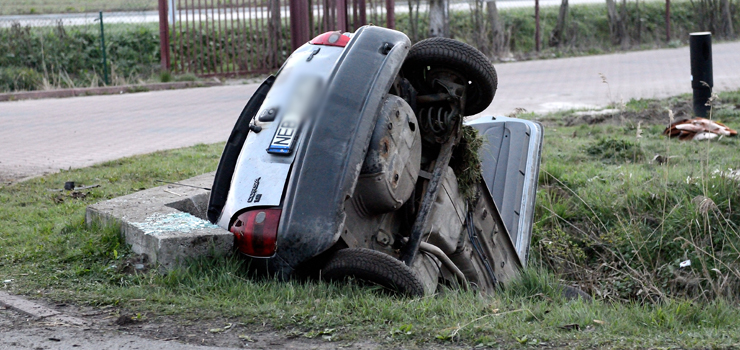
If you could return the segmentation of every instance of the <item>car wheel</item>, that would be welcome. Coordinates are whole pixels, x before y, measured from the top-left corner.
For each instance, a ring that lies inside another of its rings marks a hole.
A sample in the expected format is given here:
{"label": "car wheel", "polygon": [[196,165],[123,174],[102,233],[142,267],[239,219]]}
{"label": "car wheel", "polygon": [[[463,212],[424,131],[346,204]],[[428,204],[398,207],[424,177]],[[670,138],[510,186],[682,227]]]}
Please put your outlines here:
{"label": "car wheel", "polygon": [[416,297],[424,295],[424,288],[422,282],[412,269],[396,258],[381,252],[363,248],[349,248],[337,251],[329,260],[321,272],[323,278],[330,281],[344,280],[351,277],[361,281],[379,285],[391,291],[404,295]]}
{"label": "car wheel", "polygon": [[420,41],[413,45],[409,52],[402,68],[403,74],[418,91],[420,95],[434,93],[433,81],[436,77],[435,72],[447,73],[452,71],[456,78],[456,84],[467,85],[466,92],[465,105],[463,114],[467,116],[482,112],[493,100],[497,87],[497,75],[495,69],[488,58],[476,48],[456,40],[446,38],[436,37]]}

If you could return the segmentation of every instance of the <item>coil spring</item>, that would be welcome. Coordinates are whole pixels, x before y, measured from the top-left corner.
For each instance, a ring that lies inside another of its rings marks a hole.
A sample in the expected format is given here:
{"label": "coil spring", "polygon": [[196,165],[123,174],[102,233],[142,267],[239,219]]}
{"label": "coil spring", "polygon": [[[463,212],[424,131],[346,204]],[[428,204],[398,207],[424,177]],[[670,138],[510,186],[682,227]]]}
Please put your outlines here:
{"label": "coil spring", "polygon": [[418,114],[423,128],[431,132],[438,137],[443,137],[449,135],[456,121],[456,116],[454,115],[449,107],[430,107],[426,108],[422,108]]}

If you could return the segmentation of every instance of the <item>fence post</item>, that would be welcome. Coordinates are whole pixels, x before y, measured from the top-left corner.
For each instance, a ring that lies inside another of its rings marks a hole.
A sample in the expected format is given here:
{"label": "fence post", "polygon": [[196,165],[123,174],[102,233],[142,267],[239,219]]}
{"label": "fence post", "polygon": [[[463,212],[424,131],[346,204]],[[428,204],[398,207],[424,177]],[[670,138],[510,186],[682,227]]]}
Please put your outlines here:
{"label": "fence post", "polygon": [[360,22],[360,26],[363,26],[368,24],[367,20],[366,9],[367,11],[366,0],[358,0],[359,14]]}
{"label": "fence post", "polygon": [[395,0],[386,0],[387,22],[387,28],[391,29],[395,29]]}
{"label": "fence post", "polygon": [[347,18],[347,5],[346,0],[336,0],[336,6],[337,30],[344,32],[348,31]]}
{"label": "fence post", "polygon": [[158,0],[159,23],[160,35],[160,44],[161,66],[161,70],[169,71],[171,66],[170,63],[170,43],[167,4],[167,0]]}
{"label": "fence post", "polygon": [[665,18],[666,32],[666,42],[670,44],[670,36],[671,38],[670,32],[671,28],[670,11],[670,0],[666,0]]}
{"label": "fence post", "polygon": [[540,52],[540,13],[539,0],[535,0],[535,48],[536,52]]}
{"label": "fence post", "polygon": [[169,23],[175,25],[177,19],[176,18],[177,4],[177,0],[167,0],[169,1],[168,8],[169,19]]}
{"label": "fence post", "polygon": [[309,14],[308,2],[304,0],[290,0],[290,16],[292,49],[295,50],[310,40],[310,26],[308,13]]}
{"label": "fence post", "polygon": [[107,57],[105,43],[104,25],[103,20],[103,13],[101,10],[99,13],[100,28],[101,36],[101,45],[103,65],[104,81],[106,85],[110,85],[108,73],[107,61]]}

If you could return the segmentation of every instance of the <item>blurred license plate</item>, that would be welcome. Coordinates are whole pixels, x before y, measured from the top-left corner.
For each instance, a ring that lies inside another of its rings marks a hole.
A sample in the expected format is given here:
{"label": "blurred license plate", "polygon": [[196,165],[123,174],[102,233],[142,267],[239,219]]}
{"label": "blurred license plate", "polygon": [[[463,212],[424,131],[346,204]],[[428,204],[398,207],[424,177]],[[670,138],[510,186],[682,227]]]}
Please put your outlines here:
{"label": "blurred license plate", "polygon": [[299,122],[294,118],[289,118],[286,116],[281,122],[267,150],[268,153],[279,154],[290,154],[293,149],[298,131]]}

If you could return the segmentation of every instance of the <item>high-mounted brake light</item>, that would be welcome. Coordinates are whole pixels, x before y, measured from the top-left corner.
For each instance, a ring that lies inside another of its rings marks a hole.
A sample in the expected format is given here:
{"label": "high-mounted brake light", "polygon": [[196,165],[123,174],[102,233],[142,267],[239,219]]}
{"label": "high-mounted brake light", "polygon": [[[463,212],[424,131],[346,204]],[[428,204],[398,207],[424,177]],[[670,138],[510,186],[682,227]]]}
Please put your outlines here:
{"label": "high-mounted brake light", "polygon": [[235,245],[240,252],[249,256],[263,258],[272,256],[276,253],[277,233],[278,225],[281,214],[281,209],[258,209],[245,212],[238,216],[236,221],[231,226],[230,231],[235,235]]}
{"label": "high-mounted brake light", "polygon": [[327,32],[319,35],[309,42],[310,44],[315,45],[321,45],[342,47],[346,46],[350,39],[348,36],[344,35],[338,31],[333,31],[331,32]]}

